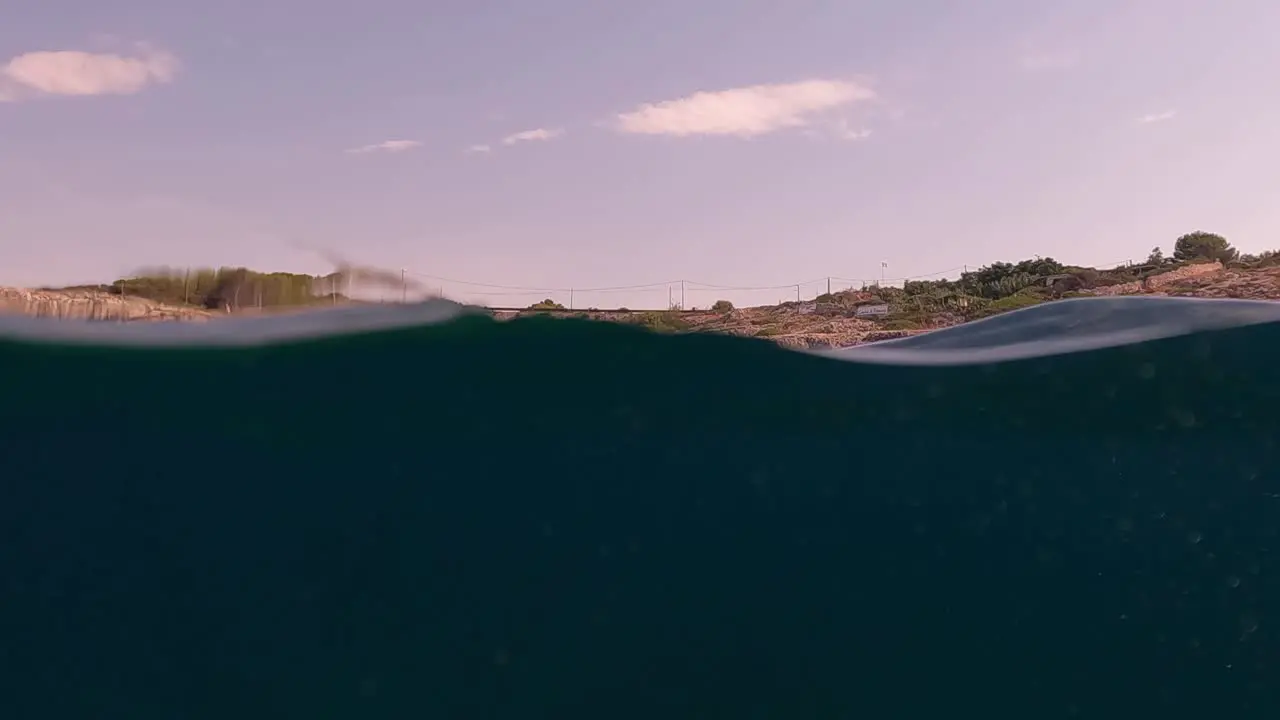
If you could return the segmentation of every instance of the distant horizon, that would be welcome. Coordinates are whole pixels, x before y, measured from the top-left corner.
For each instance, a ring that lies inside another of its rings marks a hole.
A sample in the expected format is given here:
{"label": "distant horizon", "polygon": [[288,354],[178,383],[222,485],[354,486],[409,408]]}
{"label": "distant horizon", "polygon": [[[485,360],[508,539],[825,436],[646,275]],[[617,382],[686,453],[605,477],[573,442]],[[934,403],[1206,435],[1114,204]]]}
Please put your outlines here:
{"label": "distant horizon", "polygon": [[[465,303],[498,308],[524,308],[547,299],[582,310],[590,308],[605,309],[661,310],[669,307],[665,302],[651,307],[625,302],[583,304],[582,299],[618,298],[620,293],[642,293],[678,304],[683,290],[685,310],[704,309],[717,300],[728,300],[736,306],[771,305],[798,301],[809,301],[826,292],[857,290],[873,286],[900,286],[907,281],[938,280],[957,280],[963,272],[973,271],[996,262],[1014,263],[1039,258],[1053,259],[1065,266],[1105,270],[1144,263],[1150,251],[1150,247],[1139,256],[1096,264],[1077,263],[1046,255],[997,259],[978,264],[963,265],[938,272],[904,277],[849,278],[835,275],[812,278],[805,281],[764,286],[738,286],[681,279],[607,287],[586,285],[582,287],[540,288],[498,285],[420,273],[405,269],[406,278],[415,289],[409,292],[410,300],[440,297]],[[261,274],[284,273],[321,278],[340,273],[337,269],[318,272],[306,272],[275,269],[270,270],[241,265],[177,267],[155,264],[104,281],[23,286],[32,290],[57,290],[81,287],[108,286],[117,281],[166,271],[242,269]],[[375,293],[387,297],[397,295],[401,290],[389,284]],[[401,268],[366,268],[390,275],[401,272]],[[352,299],[370,300],[370,294],[363,291]],[[1171,256],[1173,242],[1161,249]],[[777,300],[758,300],[770,294],[778,296]],[[484,287],[489,290],[466,290],[468,286]],[[1275,248],[1240,251],[1258,253]],[[734,298],[750,298],[745,303]],[[799,299],[793,294],[799,286]]]}

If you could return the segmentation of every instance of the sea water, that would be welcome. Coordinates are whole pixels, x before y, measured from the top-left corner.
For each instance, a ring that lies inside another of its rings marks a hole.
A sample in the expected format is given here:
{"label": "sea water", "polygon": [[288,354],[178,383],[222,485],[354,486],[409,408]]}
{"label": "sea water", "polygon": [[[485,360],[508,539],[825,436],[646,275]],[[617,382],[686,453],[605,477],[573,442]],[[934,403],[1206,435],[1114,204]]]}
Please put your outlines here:
{"label": "sea water", "polygon": [[788,351],[759,340],[697,335],[664,336],[613,324],[533,318],[500,323],[445,303],[182,325],[107,325],[8,318],[0,327],[0,718],[60,720],[487,718],[615,720],[897,718],[1280,718],[1280,306],[1252,302],[1113,299],[1055,303],[912,339],[823,354]]}

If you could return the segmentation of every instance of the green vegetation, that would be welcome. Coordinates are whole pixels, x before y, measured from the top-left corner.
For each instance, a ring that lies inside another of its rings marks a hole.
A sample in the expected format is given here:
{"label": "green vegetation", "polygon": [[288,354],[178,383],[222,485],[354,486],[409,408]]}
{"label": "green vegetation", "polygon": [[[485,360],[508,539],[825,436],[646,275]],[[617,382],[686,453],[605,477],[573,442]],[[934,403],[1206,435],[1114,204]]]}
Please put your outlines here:
{"label": "green vegetation", "polygon": [[1252,267],[1280,264],[1280,254],[1270,252],[1259,255],[1242,255],[1222,236],[1197,230],[1179,238],[1174,243],[1172,256],[1165,256],[1160,247],[1153,248],[1144,263],[1104,270],[1063,264],[1052,258],[1038,257],[1014,263],[998,262],[962,273],[956,280],[908,281],[901,287],[868,286],[859,291],[845,291],[819,295],[817,303],[844,305],[854,309],[860,305],[888,304],[892,314],[880,322],[885,329],[915,329],[928,326],[928,317],[943,313],[952,313],[966,320],[978,319],[1056,299],[1079,296],[1086,290],[1137,281],[1191,264],[1218,261],[1229,267]]}
{"label": "green vegetation", "polygon": [[890,317],[879,323],[879,327],[884,330],[918,330],[927,328],[925,323],[918,319],[903,316],[905,317]]}
{"label": "green vegetation", "polygon": [[544,300],[533,304],[529,306],[528,310],[565,310],[566,308],[561,304],[549,299],[544,299]]}
{"label": "green vegetation", "polygon": [[1221,262],[1225,265],[1235,261],[1239,258],[1239,252],[1230,245],[1225,238],[1219,235],[1201,231],[1197,231],[1179,237],[1175,242],[1173,256],[1175,260],[1182,261],[1205,260]]}
{"label": "green vegetation", "polygon": [[677,310],[667,310],[669,311],[640,313],[632,318],[631,322],[654,331],[665,332],[679,332],[689,330],[691,326],[681,315]]}
{"label": "green vegetation", "polygon": [[212,309],[237,309],[245,307],[279,308],[305,306],[345,299],[345,295],[338,291],[344,283],[339,274],[317,276],[289,273],[261,273],[242,268],[208,268],[186,271],[155,269],[117,280],[108,285],[75,287],[66,289],[92,290],[133,297],[140,297],[174,306],[191,306]]}
{"label": "green vegetation", "polygon": [[735,310],[734,306],[730,301],[721,299],[716,301],[710,308],[712,312],[721,313],[726,313]]}

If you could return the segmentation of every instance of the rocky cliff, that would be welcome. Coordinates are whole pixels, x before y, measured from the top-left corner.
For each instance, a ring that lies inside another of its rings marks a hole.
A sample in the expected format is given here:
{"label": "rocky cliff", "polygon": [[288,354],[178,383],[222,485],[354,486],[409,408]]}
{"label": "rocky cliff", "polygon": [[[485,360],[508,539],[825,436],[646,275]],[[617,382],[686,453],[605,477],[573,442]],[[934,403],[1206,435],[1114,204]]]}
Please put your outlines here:
{"label": "rocky cliff", "polygon": [[140,298],[123,297],[103,292],[68,290],[49,291],[14,288],[0,288],[0,313],[19,314],[38,317],[103,321],[154,321],[177,320],[197,321],[208,319],[211,313],[199,309],[168,306]]}

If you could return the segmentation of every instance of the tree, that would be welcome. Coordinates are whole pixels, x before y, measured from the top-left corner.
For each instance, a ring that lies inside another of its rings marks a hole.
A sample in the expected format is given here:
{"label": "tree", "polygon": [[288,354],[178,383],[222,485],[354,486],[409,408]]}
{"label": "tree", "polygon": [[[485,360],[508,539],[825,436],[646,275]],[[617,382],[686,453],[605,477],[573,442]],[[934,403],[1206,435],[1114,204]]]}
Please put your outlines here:
{"label": "tree", "polygon": [[1222,235],[1201,231],[1196,231],[1179,237],[1175,242],[1173,255],[1175,259],[1180,261],[1203,260],[1215,260],[1225,264],[1236,260],[1239,254],[1238,250],[1232,247]]}
{"label": "tree", "polygon": [[288,273],[261,273],[242,268],[223,267],[182,269],[166,268],[145,269],[134,275],[116,280],[105,289],[112,293],[144,298],[165,304],[194,306],[216,309],[258,306],[266,308],[308,306],[345,298],[335,276],[313,276]]}
{"label": "tree", "polygon": [[1038,257],[1016,263],[996,262],[973,271],[963,273],[959,281],[960,288],[970,294],[991,299],[998,299],[1010,296],[1030,286],[1040,283],[1044,278],[1064,273],[1064,266],[1052,258]]}
{"label": "tree", "polygon": [[735,309],[733,305],[729,300],[717,300],[710,308],[713,312],[722,313],[729,312]]}
{"label": "tree", "polygon": [[533,310],[563,310],[567,308],[549,298],[534,304],[530,305],[528,309]]}
{"label": "tree", "polygon": [[1149,265],[1158,266],[1164,264],[1166,259],[1160,247],[1158,246],[1153,247],[1146,260],[1146,264]]}

